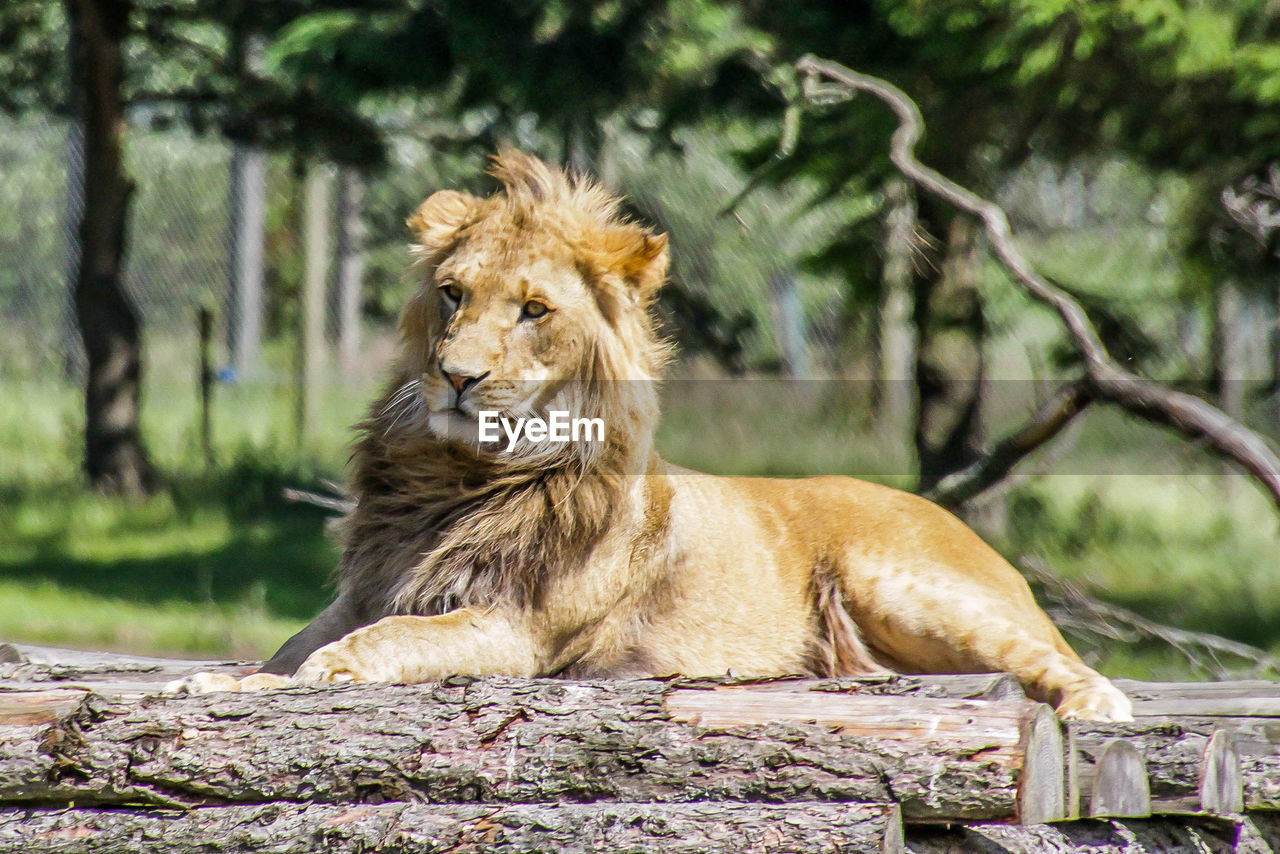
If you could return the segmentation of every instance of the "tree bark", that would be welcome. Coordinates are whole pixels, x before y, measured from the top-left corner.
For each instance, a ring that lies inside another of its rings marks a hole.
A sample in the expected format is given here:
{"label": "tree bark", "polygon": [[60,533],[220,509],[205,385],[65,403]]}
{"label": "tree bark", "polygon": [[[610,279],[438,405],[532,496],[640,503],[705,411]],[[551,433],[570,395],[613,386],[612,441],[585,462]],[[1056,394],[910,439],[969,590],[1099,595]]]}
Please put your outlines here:
{"label": "tree bark", "polygon": [[371,686],[195,696],[153,696],[119,706],[91,694],[74,711],[58,715],[52,724],[0,727],[0,801],[173,807],[294,801],[353,803],[424,801],[435,803],[644,802],[674,803],[696,801],[898,803],[909,819],[1037,821],[1064,817],[1063,756],[1058,724],[1048,707],[1026,701],[975,701],[740,688],[680,688],[661,680],[590,683],[490,678],[416,686]]}
{"label": "tree bark", "polygon": [[283,804],[267,806],[203,807],[177,814],[131,809],[105,811],[79,808],[53,812],[0,811],[0,852],[30,853],[32,840],[39,839],[41,852],[107,850],[162,854],[256,852],[307,854],[314,852],[488,852],[589,851],[666,852],[823,851],[901,852],[902,830],[895,806],[803,803],[779,805],[745,804],[517,804],[438,805],[390,803],[352,806]]}
{"label": "tree bark", "polygon": [[921,827],[909,829],[907,836],[908,849],[915,854],[960,854],[964,852],[989,852],[993,854],[1114,854],[1168,854],[1172,852],[1213,852],[1217,854],[1266,854],[1276,842],[1268,816],[1259,815],[1243,820],[1188,818],[1128,819],[1105,821],[1078,821],[1028,826],[983,825],[934,829]]}
{"label": "tree bark", "polygon": [[125,127],[123,96],[124,46],[132,4],[126,0],[66,0],[65,6],[72,33],[71,45],[74,93],[84,122],[85,146],[84,206],[79,225],[80,255],[74,290],[77,320],[87,357],[85,469],[92,485],[104,493],[144,494],[154,489],[156,477],[141,438],[140,418],[142,330],[138,312],[123,282],[128,212],[134,186],[125,173],[123,154]]}

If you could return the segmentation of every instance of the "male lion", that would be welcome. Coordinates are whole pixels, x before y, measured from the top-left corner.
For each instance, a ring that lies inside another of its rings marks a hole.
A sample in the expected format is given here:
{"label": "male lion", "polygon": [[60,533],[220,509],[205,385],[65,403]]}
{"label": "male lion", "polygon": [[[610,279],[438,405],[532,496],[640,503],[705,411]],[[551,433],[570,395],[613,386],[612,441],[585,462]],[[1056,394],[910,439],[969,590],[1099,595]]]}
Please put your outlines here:
{"label": "male lion", "polygon": [[[346,520],[337,599],[252,677],[193,678],[190,689],[271,687],[293,682],[429,681],[453,674],[600,677],[676,674],[853,675],[887,672],[1012,671],[1032,696],[1054,703],[1061,717],[1130,720],[1129,700],[1069,648],[1014,569],[953,515],[920,497],[849,478],[766,479],[707,476],[673,466],[655,455],[653,439],[658,413],[654,386],[668,354],[650,310],[668,267],[667,238],[619,217],[618,200],[587,179],[567,177],[528,155],[506,151],[491,170],[505,189],[485,200],[449,190],[434,193],[411,218],[423,279],[403,313],[401,348],[389,389],[372,407],[353,457],[356,507]],[[558,409],[606,423],[604,442],[482,442],[476,424],[481,410],[518,418]]]}

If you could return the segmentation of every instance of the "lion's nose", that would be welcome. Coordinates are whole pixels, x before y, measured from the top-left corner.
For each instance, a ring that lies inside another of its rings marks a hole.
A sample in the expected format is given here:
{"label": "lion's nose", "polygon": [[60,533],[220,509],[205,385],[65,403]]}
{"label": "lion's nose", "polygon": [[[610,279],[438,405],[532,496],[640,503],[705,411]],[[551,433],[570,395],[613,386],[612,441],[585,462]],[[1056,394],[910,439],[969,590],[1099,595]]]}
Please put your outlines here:
{"label": "lion's nose", "polygon": [[441,366],[441,372],[458,394],[459,398],[470,388],[479,382],[487,376],[489,372],[485,372],[475,375],[471,375],[459,372],[447,370]]}

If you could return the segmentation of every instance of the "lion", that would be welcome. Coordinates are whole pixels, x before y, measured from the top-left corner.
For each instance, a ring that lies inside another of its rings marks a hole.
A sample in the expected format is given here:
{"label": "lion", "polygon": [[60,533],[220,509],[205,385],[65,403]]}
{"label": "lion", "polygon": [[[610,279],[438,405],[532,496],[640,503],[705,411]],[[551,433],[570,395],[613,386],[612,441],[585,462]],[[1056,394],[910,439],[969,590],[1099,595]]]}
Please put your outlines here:
{"label": "lion", "polygon": [[[505,150],[490,169],[503,188],[486,199],[446,189],[432,194],[410,219],[421,282],[404,308],[392,381],[370,410],[353,453],[354,510],[343,520],[336,600],[251,677],[205,676],[188,680],[188,690],[249,689],[304,683],[434,681],[456,674],[587,678],[735,674],[749,676],[1011,671],[1032,697],[1053,704],[1061,718],[1131,720],[1128,698],[1077,656],[1036,603],[1022,575],[956,517],[922,497],[845,476],[790,479],[718,477],[687,470],[664,461],[653,447],[659,411],[656,385],[671,354],[659,333],[652,306],[668,272],[668,238],[620,215],[620,200],[586,177],[564,174],[529,155]],[[533,432],[495,442],[476,427],[483,412],[524,425],[558,410],[604,422],[608,432],[595,441],[535,442]]]}

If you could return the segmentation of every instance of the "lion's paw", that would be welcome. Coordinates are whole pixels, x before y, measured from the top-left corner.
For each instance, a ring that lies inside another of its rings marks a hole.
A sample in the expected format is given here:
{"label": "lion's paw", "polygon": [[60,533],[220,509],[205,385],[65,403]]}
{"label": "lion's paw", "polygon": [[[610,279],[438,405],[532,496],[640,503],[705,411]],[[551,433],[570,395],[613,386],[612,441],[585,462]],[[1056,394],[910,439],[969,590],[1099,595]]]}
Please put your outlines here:
{"label": "lion's paw", "polygon": [[395,681],[393,674],[382,672],[382,668],[368,662],[353,649],[354,645],[343,639],[320,648],[310,655],[298,669],[291,681],[295,684],[322,684],[352,682]]}
{"label": "lion's paw", "polygon": [[1132,704],[1128,697],[1109,682],[1096,683],[1067,695],[1057,708],[1057,714],[1063,720],[1085,720],[1101,722],[1133,722]]}
{"label": "lion's paw", "polygon": [[225,673],[199,672],[168,683],[165,687],[166,693],[179,693],[198,694],[240,690],[240,682],[235,677]]}
{"label": "lion's paw", "polygon": [[199,694],[228,691],[251,691],[286,687],[289,683],[288,677],[270,673],[255,673],[240,679],[225,673],[199,672],[178,680],[172,681],[165,686],[165,692],[173,693]]}

